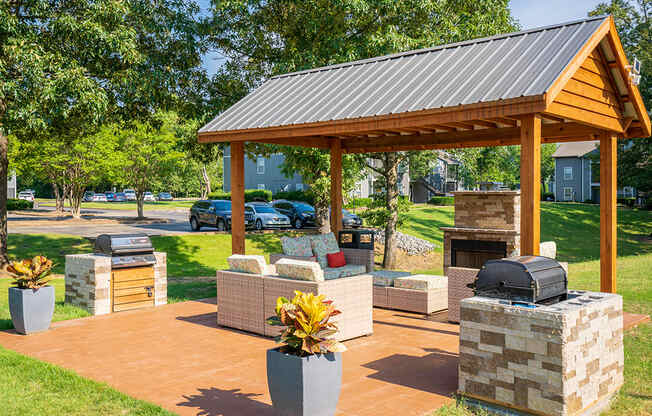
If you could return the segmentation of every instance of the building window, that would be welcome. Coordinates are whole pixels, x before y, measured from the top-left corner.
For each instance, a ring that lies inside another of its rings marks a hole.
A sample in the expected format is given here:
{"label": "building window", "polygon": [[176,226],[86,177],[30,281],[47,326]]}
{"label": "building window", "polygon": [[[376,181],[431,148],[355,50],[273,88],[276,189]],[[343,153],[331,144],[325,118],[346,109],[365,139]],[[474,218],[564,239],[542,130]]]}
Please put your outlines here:
{"label": "building window", "polygon": [[571,201],[573,198],[573,188],[571,187],[564,187],[563,190],[563,196],[565,201]]}
{"label": "building window", "polygon": [[564,180],[572,180],[573,178],[573,168],[571,167],[564,167],[563,173],[564,175]]}
{"label": "building window", "polygon": [[262,190],[266,189],[265,188],[265,184],[258,184],[257,187],[257,189]]}
{"label": "building window", "polygon": [[302,191],[303,189],[303,184],[301,183],[297,183],[296,186],[296,190],[298,191]]}
{"label": "building window", "polygon": [[257,160],[257,174],[264,174],[265,172],[265,158],[261,157],[258,157]]}

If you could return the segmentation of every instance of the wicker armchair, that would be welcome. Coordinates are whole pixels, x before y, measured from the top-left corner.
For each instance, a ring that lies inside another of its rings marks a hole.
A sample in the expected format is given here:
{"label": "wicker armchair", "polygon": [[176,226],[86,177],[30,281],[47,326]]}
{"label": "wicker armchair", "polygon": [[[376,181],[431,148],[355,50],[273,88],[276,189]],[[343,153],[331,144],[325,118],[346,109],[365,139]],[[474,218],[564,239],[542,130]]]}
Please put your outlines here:
{"label": "wicker armchair", "polygon": [[[374,271],[374,250],[345,248],[341,248],[347,264],[365,265],[367,273]],[[270,254],[270,263],[274,264],[279,260],[284,258],[297,260],[312,261],[316,261],[315,257],[291,256],[280,253],[278,254]]]}

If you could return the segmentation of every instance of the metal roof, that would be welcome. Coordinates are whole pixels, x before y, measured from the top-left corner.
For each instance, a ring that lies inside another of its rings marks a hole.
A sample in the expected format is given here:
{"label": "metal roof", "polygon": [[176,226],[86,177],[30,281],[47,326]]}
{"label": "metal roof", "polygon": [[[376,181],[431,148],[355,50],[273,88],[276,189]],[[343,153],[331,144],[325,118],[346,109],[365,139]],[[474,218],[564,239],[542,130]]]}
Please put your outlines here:
{"label": "metal roof", "polygon": [[567,23],[424,49],[292,73],[273,77],[200,129],[198,133],[274,127],[402,113],[540,95],[546,92],[573,58],[608,16],[598,16]]}
{"label": "metal roof", "polygon": [[597,149],[597,145],[599,144],[599,141],[585,141],[581,142],[572,142],[564,143],[560,144],[552,156],[553,158],[570,157],[581,157]]}

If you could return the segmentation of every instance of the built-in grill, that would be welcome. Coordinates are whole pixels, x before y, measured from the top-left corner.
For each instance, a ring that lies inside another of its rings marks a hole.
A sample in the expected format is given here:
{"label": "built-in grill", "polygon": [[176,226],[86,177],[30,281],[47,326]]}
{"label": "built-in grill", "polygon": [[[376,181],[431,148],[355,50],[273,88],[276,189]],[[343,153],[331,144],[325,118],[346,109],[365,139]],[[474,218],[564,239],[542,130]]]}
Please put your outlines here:
{"label": "built-in grill", "polygon": [[148,236],[143,234],[121,234],[109,235],[105,234],[97,237],[95,244],[95,253],[110,256],[112,265],[111,276],[111,311],[115,312],[155,305],[155,282],[154,267],[156,260],[154,249]]}
{"label": "built-in grill", "polygon": [[475,295],[510,300],[516,302],[538,303],[547,304],[555,303],[566,299],[567,291],[567,276],[565,270],[556,260],[541,256],[521,256],[494,260],[490,260],[486,262],[478,273],[475,281],[467,286],[474,289]]}
{"label": "built-in grill", "polygon": [[112,257],[112,269],[148,266],[153,266],[156,262],[154,254],[154,249],[148,236],[143,234],[118,234],[112,235],[104,234],[97,237],[94,250],[96,254],[103,254]]}

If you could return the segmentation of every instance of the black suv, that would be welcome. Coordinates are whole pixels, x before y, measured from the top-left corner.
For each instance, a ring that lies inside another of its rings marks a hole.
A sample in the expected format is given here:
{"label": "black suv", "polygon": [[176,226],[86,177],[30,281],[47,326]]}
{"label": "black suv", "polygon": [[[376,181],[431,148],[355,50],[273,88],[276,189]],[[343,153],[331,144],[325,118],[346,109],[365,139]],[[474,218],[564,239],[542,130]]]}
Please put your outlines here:
{"label": "black suv", "polygon": [[276,200],[271,203],[272,207],[282,214],[287,216],[290,220],[290,223],[297,229],[307,226],[315,226],[315,212],[313,207],[305,202],[282,200]]}
{"label": "black suv", "polygon": [[[231,201],[225,200],[201,200],[194,203],[190,209],[189,219],[192,231],[198,231],[203,226],[216,227],[218,231],[224,231],[231,228]],[[252,227],[254,218],[253,214],[245,212],[245,227]]]}

